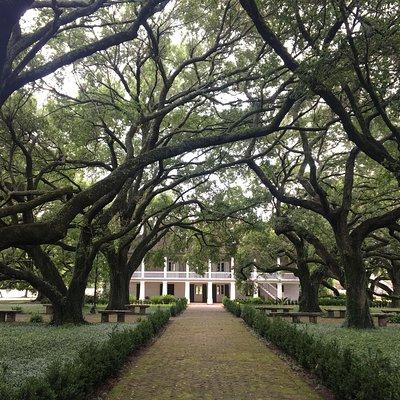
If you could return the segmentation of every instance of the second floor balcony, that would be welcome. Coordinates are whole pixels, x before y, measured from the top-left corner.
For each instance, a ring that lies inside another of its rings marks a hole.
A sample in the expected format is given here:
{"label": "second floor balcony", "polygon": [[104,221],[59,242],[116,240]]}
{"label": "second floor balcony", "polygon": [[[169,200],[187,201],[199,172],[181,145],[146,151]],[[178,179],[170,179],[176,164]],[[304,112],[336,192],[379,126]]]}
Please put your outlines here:
{"label": "second floor balcony", "polygon": [[[143,262],[140,269],[134,272],[132,279],[135,280],[158,281],[211,281],[232,282],[236,279],[234,271],[234,260],[232,259],[229,261],[223,261],[216,263],[209,261],[207,269],[201,274],[191,270],[189,265],[184,263],[174,262],[166,260],[163,269],[157,268],[151,268],[147,269]],[[293,273],[278,272],[274,273],[260,273],[253,271],[249,280],[260,282],[294,282],[299,280]]]}

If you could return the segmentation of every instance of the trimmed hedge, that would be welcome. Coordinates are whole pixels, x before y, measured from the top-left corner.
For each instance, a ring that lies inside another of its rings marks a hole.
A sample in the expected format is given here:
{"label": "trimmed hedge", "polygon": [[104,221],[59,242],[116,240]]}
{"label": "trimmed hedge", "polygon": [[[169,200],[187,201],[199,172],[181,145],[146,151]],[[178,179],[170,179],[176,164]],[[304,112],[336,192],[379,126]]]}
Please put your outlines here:
{"label": "trimmed hedge", "polygon": [[[296,326],[278,318],[269,318],[263,313],[253,307],[247,305],[239,306],[243,320],[261,336],[274,344],[293,358],[306,369],[313,372],[340,400],[400,400],[400,374],[387,358],[378,353],[372,353],[365,357],[358,356],[351,348],[343,348],[337,341],[323,342],[305,330],[296,329]],[[231,300],[225,299],[224,304],[228,311],[235,310],[234,314],[237,315],[237,305],[233,305]]]}
{"label": "trimmed hedge", "polygon": [[171,316],[175,316],[179,314],[185,310],[187,306],[187,299],[185,298],[178,298],[180,299],[176,299],[174,303],[170,306],[170,310]]}
{"label": "trimmed hedge", "polygon": [[150,304],[170,304],[175,303],[178,299],[173,295],[168,294],[166,295],[158,295],[150,297],[150,301],[149,299]]}
{"label": "trimmed hedge", "polygon": [[[346,296],[340,295],[342,296],[336,297],[320,297],[319,300],[319,305],[322,306],[346,306]],[[385,300],[373,300],[371,301],[370,302],[370,307],[376,307],[378,308],[391,306],[389,302]]]}
{"label": "trimmed hedge", "polygon": [[241,315],[241,308],[240,304],[236,301],[232,301],[230,300],[226,297],[224,297],[222,303],[223,301],[223,304],[227,309],[229,311],[238,317],[242,316]]}
{"label": "trimmed hedge", "polygon": [[287,298],[281,299],[267,299],[260,297],[255,298],[251,297],[246,298],[242,299],[237,299],[236,301],[241,304],[248,304],[259,305],[263,304],[268,305],[280,305],[284,304],[287,305],[298,305],[298,301],[296,300],[291,300]]}
{"label": "trimmed hedge", "polygon": [[59,364],[53,364],[42,378],[29,378],[22,387],[16,389],[4,382],[0,382],[0,400],[83,400],[109,377],[115,375],[132,352],[145,345],[167,324],[171,314],[169,309],[157,310],[151,314],[132,329],[112,333],[108,341],[99,345],[92,344],[84,347],[75,361],[63,365]]}

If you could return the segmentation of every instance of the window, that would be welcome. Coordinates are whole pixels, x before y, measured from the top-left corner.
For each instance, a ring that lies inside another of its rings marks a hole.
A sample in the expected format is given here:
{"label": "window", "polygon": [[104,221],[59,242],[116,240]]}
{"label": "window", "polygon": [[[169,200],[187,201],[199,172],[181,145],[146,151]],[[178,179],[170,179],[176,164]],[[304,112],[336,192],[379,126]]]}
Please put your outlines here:
{"label": "window", "polygon": [[202,295],[202,285],[195,285],[195,294],[198,295]]}
{"label": "window", "polygon": [[225,293],[225,286],[223,285],[216,285],[216,291],[217,295],[224,295]]}
{"label": "window", "polygon": [[225,263],[223,262],[219,262],[217,265],[217,271],[220,272],[224,272],[225,270]]}
{"label": "window", "polygon": [[171,262],[173,261],[168,261],[168,271],[175,271],[175,263]]}

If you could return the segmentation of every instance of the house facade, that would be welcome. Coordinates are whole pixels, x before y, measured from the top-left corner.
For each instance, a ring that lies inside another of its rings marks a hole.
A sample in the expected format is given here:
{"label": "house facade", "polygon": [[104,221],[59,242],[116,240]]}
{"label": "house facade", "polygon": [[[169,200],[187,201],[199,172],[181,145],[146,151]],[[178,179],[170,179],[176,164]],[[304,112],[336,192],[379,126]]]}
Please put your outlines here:
{"label": "house facade", "polygon": [[[232,300],[245,296],[237,290],[234,268],[234,258],[213,263],[209,259],[207,271],[202,275],[192,271],[188,263],[184,263],[165,258],[163,268],[154,269],[150,265],[148,269],[143,261],[140,270],[135,271],[132,277],[130,285],[130,293],[138,300],[144,300],[153,296],[170,294],[181,298],[185,297],[189,303],[205,303],[209,304],[220,303],[225,296]],[[250,279],[253,283],[254,290],[253,297],[262,297],[276,300],[286,298],[297,301],[299,294],[299,282],[297,277],[290,273],[281,273],[263,274],[253,270]]]}

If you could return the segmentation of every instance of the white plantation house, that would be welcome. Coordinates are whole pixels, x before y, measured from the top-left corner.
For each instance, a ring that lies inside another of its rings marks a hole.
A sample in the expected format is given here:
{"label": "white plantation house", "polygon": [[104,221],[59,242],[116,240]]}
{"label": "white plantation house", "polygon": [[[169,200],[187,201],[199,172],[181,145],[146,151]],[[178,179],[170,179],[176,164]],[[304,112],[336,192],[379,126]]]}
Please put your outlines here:
{"label": "white plantation house", "polygon": [[[147,267],[143,261],[140,269],[133,274],[130,286],[130,293],[140,301],[153,296],[169,294],[187,298],[188,302],[213,304],[222,302],[224,296],[234,299],[244,296],[236,289],[236,280],[234,270],[234,259],[225,260],[215,263],[209,261],[207,271],[202,275],[192,271],[187,263],[176,262],[170,259],[165,258],[164,267],[156,269]],[[299,280],[291,273],[279,273],[263,274],[253,270],[250,280],[254,283],[254,297],[261,297],[273,299],[287,298],[293,300],[297,300],[299,295]]]}

